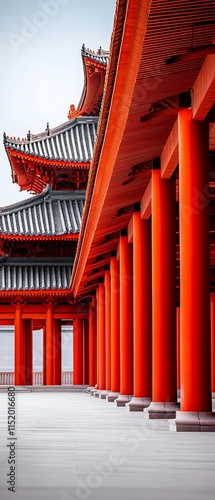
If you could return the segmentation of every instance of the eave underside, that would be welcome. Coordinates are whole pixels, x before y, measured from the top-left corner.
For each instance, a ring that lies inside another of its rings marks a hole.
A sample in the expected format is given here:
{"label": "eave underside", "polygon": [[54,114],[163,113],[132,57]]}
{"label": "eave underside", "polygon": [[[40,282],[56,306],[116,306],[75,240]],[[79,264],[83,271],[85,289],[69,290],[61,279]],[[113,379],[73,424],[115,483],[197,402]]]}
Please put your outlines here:
{"label": "eave underside", "polygon": [[[206,57],[205,51],[198,50],[193,58],[192,51],[195,47],[209,46],[215,38],[215,14],[213,1],[195,1],[191,3],[185,0],[169,2],[168,0],[141,2],[138,0],[127,3],[127,16],[121,43],[118,47],[119,62],[114,81],[109,73],[101,116],[97,142],[89,181],[82,228],[73,271],[72,288],[75,296],[87,292],[98,284],[97,277],[91,268],[102,253],[105,259],[110,249],[116,249],[120,230],[127,226],[132,214],[134,204],[140,202],[151,178],[151,162],[161,156],[164,146],[177,117],[180,107],[186,106],[184,99],[192,88]],[[118,15],[112,47],[110,67],[114,66],[114,62],[117,31],[120,27],[121,18],[126,2],[118,1]],[[183,57],[173,64],[167,64],[165,60],[191,51],[190,58]],[[215,138],[215,125],[210,126],[210,150],[212,155],[214,150]],[[98,278],[102,277],[99,270],[102,263],[97,268]],[[103,191],[103,198],[98,200],[98,194]],[[107,239],[113,235],[112,242],[107,244]],[[107,107],[111,107],[107,119]],[[112,102],[109,98],[113,91]],[[112,149],[111,138],[114,143]]]}

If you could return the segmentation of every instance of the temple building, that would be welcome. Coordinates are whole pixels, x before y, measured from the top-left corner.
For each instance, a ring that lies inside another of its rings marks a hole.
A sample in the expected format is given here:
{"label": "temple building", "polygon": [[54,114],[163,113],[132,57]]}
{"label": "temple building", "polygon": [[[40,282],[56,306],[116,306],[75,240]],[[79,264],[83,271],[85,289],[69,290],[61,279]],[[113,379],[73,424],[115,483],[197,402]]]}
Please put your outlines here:
{"label": "temple building", "polygon": [[0,297],[0,323],[15,324],[15,385],[32,384],[32,329],[40,326],[43,330],[44,385],[61,384],[61,324],[73,324],[74,384],[81,385],[89,384],[88,393],[131,411],[141,411],[146,419],[169,419],[169,429],[176,431],[215,431],[215,414],[212,410],[212,394],[215,390],[215,251],[214,247],[215,165],[215,14],[214,0],[117,0],[109,57],[101,48],[95,53],[82,46],[85,81],[81,99],[77,108],[71,105],[67,123],[38,135],[29,133],[26,140],[14,139],[4,135],[4,143],[12,171],[13,180],[22,188],[37,194],[33,199],[0,210]]}

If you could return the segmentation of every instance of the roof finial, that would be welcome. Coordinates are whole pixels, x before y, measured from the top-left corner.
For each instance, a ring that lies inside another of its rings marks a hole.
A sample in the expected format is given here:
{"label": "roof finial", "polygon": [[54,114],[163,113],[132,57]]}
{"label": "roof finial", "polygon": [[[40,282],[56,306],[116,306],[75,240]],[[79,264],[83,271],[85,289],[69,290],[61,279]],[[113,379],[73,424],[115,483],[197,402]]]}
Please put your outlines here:
{"label": "roof finial", "polygon": [[46,130],[48,137],[50,133],[49,122],[47,122],[47,126]]}
{"label": "roof finial", "polygon": [[31,139],[31,134],[30,129],[27,134],[27,140],[30,141]]}

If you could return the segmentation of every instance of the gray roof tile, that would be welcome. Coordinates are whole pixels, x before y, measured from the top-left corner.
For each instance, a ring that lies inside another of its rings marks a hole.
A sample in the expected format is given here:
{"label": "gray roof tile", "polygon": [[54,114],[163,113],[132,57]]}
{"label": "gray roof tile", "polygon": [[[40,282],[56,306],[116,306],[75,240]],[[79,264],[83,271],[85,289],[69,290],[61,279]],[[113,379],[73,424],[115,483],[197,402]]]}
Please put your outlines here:
{"label": "gray roof tile", "polygon": [[98,117],[87,117],[77,117],[65,123],[58,127],[49,130],[37,135],[30,134],[30,140],[22,140],[10,138],[4,134],[4,144],[6,148],[35,157],[67,162],[82,163],[90,162],[92,158],[92,153],[96,136],[97,130]]}
{"label": "gray roof tile", "polygon": [[9,291],[57,290],[67,290],[69,287],[73,262],[73,259],[34,259],[20,258],[18,259],[5,256],[5,257],[0,258],[0,292]]}
{"label": "gray roof tile", "polygon": [[69,234],[79,233],[85,198],[85,191],[52,191],[50,186],[47,186],[45,190],[41,194],[7,207],[0,208],[0,235],[8,235],[31,236],[57,236]]}

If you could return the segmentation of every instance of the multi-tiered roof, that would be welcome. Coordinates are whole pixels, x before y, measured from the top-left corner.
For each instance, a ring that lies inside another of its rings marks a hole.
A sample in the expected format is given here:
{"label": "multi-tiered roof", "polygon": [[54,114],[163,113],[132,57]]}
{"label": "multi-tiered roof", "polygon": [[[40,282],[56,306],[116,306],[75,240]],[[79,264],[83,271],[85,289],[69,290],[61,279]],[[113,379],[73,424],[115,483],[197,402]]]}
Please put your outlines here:
{"label": "multi-tiered roof", "polygon": [[55,128],[50,128],[48,123],[45,132],[36,135],[29,132],[26,139],[12,138],[4,134],[4,143],[11,167],[13,181],[19,184],[21,190],[26,190],[38,195],[25,201],[0,209],[0,291],[2,296],[13,296],[17,294],[47,294],[61,295],[69,292],[69,284],[80,228],[90,165],[92,158],[97,129],[98,118],[104,86],[104,81],[109,54],[100,48],[98,52],[93,52],[83,46],[82,51],[85,78],[83,91],[77,110],[73,111],[73,116],[69,115],[69,121]]}

